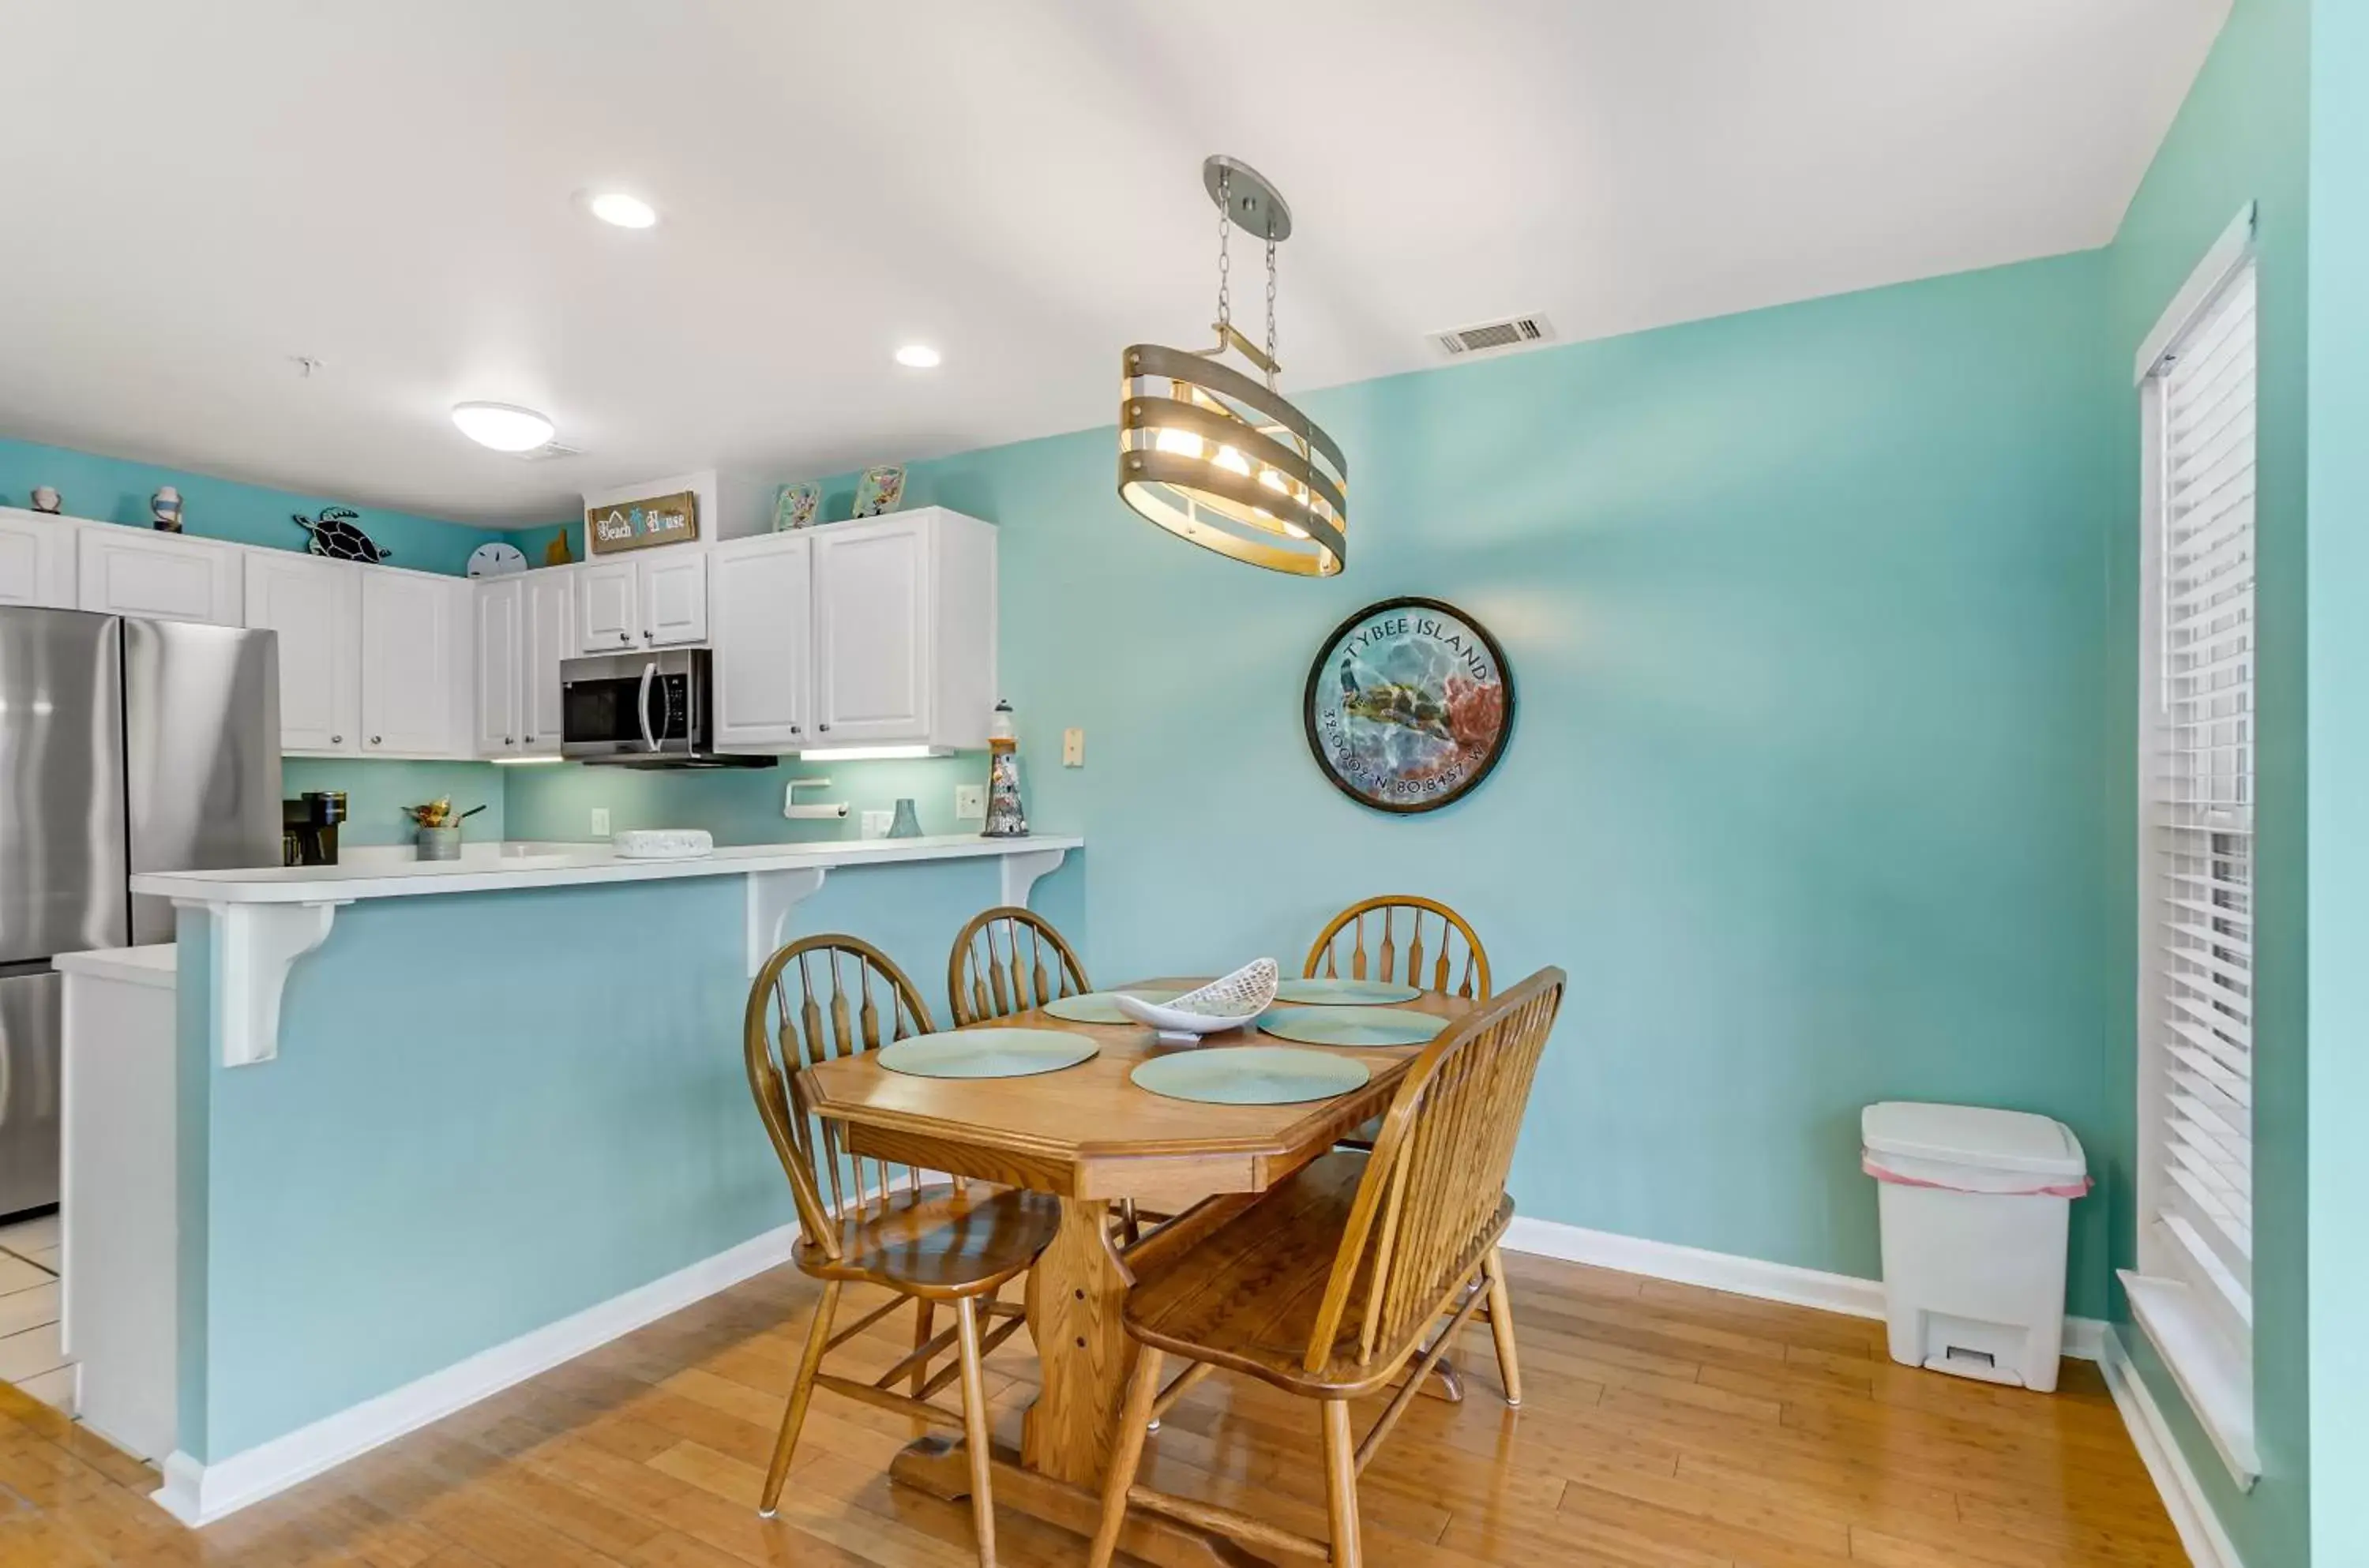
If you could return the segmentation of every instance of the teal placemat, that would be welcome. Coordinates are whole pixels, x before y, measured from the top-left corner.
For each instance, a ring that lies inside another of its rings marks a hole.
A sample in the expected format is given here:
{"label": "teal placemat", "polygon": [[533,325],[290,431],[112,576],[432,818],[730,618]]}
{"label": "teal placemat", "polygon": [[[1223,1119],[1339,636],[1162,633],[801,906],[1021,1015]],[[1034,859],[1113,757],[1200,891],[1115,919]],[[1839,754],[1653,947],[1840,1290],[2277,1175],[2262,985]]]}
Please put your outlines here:
{"label": "teal placemat", "polygon": [[1330,1098],[1362,1087],[1371,1077],[1366,1065],[1354,1059],[1279,1046],[1187,1048],[1145,1061],[1131,1070],[1130,1080],[1150,1093],[1175,1099],[1219,1104],[1279,1104]]}
{"label": "teal placemat", "polygon": [[[1043,1010],[1049,1014],[1071,1022],[1101,1024],[1131,1023],[1112,1000],[1119,993],[1116,991],[1095,991],[1059,999],[1047,1004]],[[1183,993],[1175,988],[1127,988],[1126,994],[1151,1002],[1165,1002]]]}
{"label": "teal placemat", "polygon": [[891,1070],[915,1076],[955,1079],[979,1079],[1025,1076],[1058,1070],[1088,1060],[1099,1052],[1094,1039],[1073,1032],[1024,1028],[982,1028],[916,1036],[879,1048],[879,1065]]}
{"label": "teal placemat", "polygon": [[1278,984],[1276,1001],[1312,1005],[1379,1005],[1403,1002],[1414,1000],[1422,993],[1415,986],[1389,981],[1333,978],[1287,979]]}
{"label": "teal placemat", "polygon": [[1356,1047],[1400,1047],[1427,1043],[1446,1027],[1448,1020],[1430,1014],[1374,1007],[1288,1007],[1268,1010],[1257,1022],[1261,1033],[1310,1045]]}

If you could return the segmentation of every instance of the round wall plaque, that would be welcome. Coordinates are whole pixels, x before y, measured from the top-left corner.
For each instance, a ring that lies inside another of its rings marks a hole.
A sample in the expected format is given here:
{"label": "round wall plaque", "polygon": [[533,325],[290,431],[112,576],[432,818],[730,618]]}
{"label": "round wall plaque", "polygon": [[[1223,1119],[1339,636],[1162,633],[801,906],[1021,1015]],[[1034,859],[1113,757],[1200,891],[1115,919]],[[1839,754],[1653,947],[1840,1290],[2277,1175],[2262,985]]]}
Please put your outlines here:
{"label": "round wall plaque", "polygon": [[1374,603],[1340,624],[1322,647],[1310,670],[1303,704],[1308,742],[1321,768],[1336,786],[1364,805],[1395,814],[1433,810],[1462,796],[1489,774],[1507,744],[1514,713],[1513,680],[1498,645],[1483,627],[1448,603],[1425,598],[1399,598]]}

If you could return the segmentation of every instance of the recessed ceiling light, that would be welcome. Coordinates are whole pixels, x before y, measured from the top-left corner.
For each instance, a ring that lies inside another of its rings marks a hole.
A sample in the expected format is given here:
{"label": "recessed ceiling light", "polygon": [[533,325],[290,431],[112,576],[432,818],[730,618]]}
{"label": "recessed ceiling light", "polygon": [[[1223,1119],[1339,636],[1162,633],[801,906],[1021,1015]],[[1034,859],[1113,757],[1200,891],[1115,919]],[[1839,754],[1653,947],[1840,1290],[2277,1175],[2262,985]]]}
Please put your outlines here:
{"label": "recessed ceiling light", "polygon": [[454,406],[451,413],[454,425],[467,437],[484,446],[505,452],[521,452],[539,448],[551,441],[556,430],[552,421],[542,414],[524,407],[491,402],[466,402]]}
{"label": "recessed ceiling light", "polygon": [[942,361],[942,354],[935,348],[923,344],[909,344],[897,349],[894,356],[898,364],[915,369],[931,369],[938,367]]}
{"label": "recessed ceiling light", "polygon": [[587,200],[587,207],[594,216],[614,226],[630,229],[647,229],[658,223],[658,215],[654,208],[637,197],[623,192],[611,191],[591,194]]}

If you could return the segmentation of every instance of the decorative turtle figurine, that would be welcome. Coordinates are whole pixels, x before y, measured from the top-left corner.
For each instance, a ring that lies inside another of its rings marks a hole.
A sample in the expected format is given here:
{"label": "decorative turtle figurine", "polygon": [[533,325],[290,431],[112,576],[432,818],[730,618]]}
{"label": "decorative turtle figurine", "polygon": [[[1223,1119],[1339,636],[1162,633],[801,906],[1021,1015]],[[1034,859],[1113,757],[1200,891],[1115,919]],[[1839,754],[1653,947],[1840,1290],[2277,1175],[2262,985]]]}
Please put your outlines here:
{"label": "decorative turtle figurine", "polygon": [[391,559],[392,552],[378,545],[357,525],[358,513],[349,508],[332,506],[324,509],[311,521],[297,513],[292,519],[309,534],[309,553],[320,556],[374,564]]}

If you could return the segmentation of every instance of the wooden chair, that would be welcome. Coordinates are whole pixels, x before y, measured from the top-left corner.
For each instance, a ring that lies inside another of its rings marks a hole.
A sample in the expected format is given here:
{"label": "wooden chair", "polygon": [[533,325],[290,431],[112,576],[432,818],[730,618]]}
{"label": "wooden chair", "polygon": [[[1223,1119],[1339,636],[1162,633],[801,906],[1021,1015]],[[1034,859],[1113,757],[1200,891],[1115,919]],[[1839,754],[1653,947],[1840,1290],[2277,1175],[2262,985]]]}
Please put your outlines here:
{"label": "wooden chair", "polygon": [[[1484,948],[1469,923],[1448,905],[1413,895],[1392,895],[1366,899],[1342,911],[1324,929],[1308,955],[1303,972],[1309,978],[1338,978],[1341,939],[1345,932],[1351,940],[1347,961],[1349,978],[1400,981],[1428,990],[1448,993],[1452,972],[1459,979],[1454,994],[1483,1001],[1491,998],[1490,969]],[[1434,959],[1430,974],[1424,973],[1426,954]],[[1453,962],[1459,944],[1463,953],[1460,967]],[[1368,935],[1374,939],[1369,961]]]}
{"label": "wooden chair", "polygon": [[[1058,1200],[1045,1195],[956,1184],[923,1185],[920,1170],[842,1154],[834,1124],[809,1117],[796,1078],[802,1068],[879,1047],[933,1028],[926,1007],[908,977],[879,949],[851,936],[824,935],[800,940],[773,954],[752,984],[745,1016],[746,1065],[752,1096],[788,1176],[802,1230],[794,1259],[802,1272],[823,1281],[823,1294],[809,1330],[760,1498],[761,1514],[773,1515],[812,1394],[818,1388],[960,1431],[967,1446],[978,1552],[983,1568],[995,1563],[988,1413],[981,1358],[1024,1324],[1020,1306],[996,1300],[1001,1287],[1026,1271],[1059,1227]],[[870,1383],[822,1372],[824,1356],[905,1303],[917,1303],[913,1351]],[[834,1334],[833,1323],[842,1287],[851,1280],[878,1285],[895,1293],[889,1301]],[[930,1402],[928,1396],[958,1377],[963,1400],[959,1417]],[[935,1304],[952,1302],[956,1326],[932,1335]],[[931,1363],[953,1343],[956,1363],[932,1373]],[[910,1393],[890,1391],[902,1379]]]}
{"label": "wooden chair", "polygon": [[[946,987],[956,1026],[966,1027],[1029,1011],[1063,997],[1082,994],[1093,989],[1075,953],[1053,925],[1024,907],[999,906],[975,916],[957,936],[950,955]],[[1131,1245],[1141,1239],[1144,1226],[1169,1219],[1168,1215],[1137,1208],[1133,1199],[1121,1199],[1116,1210],[1117,1232],[1123,1244]]]}
{"label": "wooden chair", "polygon": [[[1341,937],[1346,933],[1350,950],[1346,959],[1351,978],[1397,981],[1444,993],[1454,977],[1460,995],[1486,1002],[1491,995],[1490,967],[1483,945],[1467,921],[1448,905],[1415,895],[1392,895],[1370,898],[1350,907],[1333,919],[1310,949],[1303,971],[1309,978],[1339,976]],[[1498,1323],[1499,1306],[1493,1303],[1481,1311],[1500,1348],[1501,1376],[1508,1404],[1517,1406],[1522,1400],[1510,1320]],[[1442,1359],[1434,1367],[1442,1397],[1459,1402],[1465,1394],[1460,1372],[1452,1361]],[[1339,1148],[1369,1150],[1375,1135],[1370,1125],[1342,1139]],[[1424,974],[1426,955],[1432,958],[1431,973]],[[1369,973],[1368,933],[1373,939]],[[1460,945],[1463,963],[1454,962]]]}
{"label": "wooden chair", "polygon": [[[1361,1563],[1356,1479],[1415,1396],[1426,1372],[1484,1300],[1496,1303],[1500,1355],[1513,1364],[1497,1243],[1514,1211],[1504,1186],[1529,1086],[1565,985],[1562,971],[1538,972],[1425,1048],[1399,1087],[1371,1154],[1337,1150],[1320,1157],[1202,1239],[1163,1253],[1156,1236],[1129,1265],[1136,1276],[1123,1312],[1127,1331],[1139,1348],[1106,1478],[1092,1568],[1108,1568],[1130,1505],[1226,1535],[1261,1555],[1311,1555],[1343,1568]],[[1239,1512],[1135,1484],[1148,1426],[1192,1385],[1216,1368],[1251,1376],[1320,1402],[1330,1546]],[[1360,1441],[1351,1432],[1350,1401],[1378,1391],[1412,1362],[1412,1374]],[[1172,1355],[1190,1365],[1163,1392],[1161,1371]]]}
{"label": "wooden chair", "polygon": [[947,989],[955,1024],[963,1027],[1040,1007],[1059,998],[1084,993],[1092,989],[1073,950],[1052,924],[1024,907],[1003,906],[988,910],[971,920],[956,940],[948,964]]}

